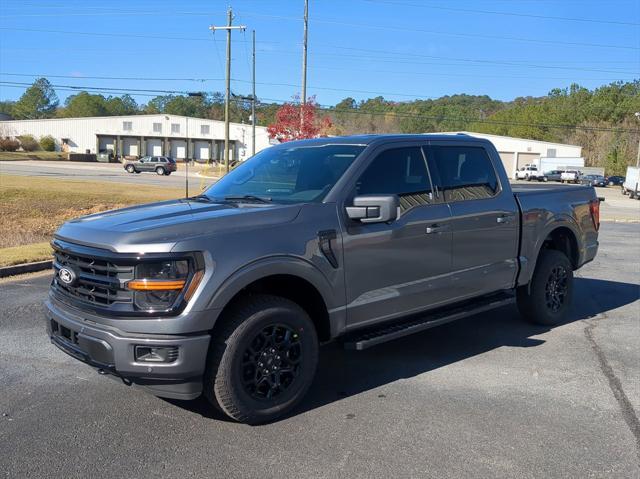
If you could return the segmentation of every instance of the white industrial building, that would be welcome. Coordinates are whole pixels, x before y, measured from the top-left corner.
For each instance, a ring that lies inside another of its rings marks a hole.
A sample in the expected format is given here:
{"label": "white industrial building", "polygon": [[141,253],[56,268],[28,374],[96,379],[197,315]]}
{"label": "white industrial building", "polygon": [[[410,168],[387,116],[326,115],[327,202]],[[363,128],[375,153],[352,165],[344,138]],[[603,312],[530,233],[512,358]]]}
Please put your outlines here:
{"label": "white industrial building", "polygon": [[[90,153],[95,154],[109,152],[118,158],[150,155],[157,156],[170,156],[176,159],[191,158],[197,160],[222,160],[224,153],[224,122],[222,121],[164,114],[142,115],[24,120],[0,121],[0,136],[9,136],[32,135],[37,139],[49,135],[56,139],[56,150],[77,153]],[[230,123],[231,159],[243,160],[252,155],[252,125]],[[270,145],[266,127],[256,127],[256,152]]]}
{"label": "white industrial building", "polygon": [[515,172],[520,168],[528,164],[535,164],[540,167],[540,161],[554,159],[557,164],[577,167],[584,166],[584,158],[581,157],[582,147],[573,145],[510,137],[489,134],[461,131],[459,132],[447,132],[443,134],[464,134],[480,138],[486,139],[492,142],[498,151],[508,175],[512,178],[515,178]]}

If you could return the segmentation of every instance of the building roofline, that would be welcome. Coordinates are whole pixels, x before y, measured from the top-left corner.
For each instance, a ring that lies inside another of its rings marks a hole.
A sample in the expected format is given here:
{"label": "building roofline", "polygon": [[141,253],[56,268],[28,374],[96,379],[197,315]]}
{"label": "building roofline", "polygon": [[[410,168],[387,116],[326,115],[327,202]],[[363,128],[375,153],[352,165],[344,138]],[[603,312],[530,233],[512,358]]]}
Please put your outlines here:
{"label": "building roofline", "polygon": [[[224,120],[216,120],[212,119],[171,114],[161,113],[156,113],[152,114],[124,115],[97,116],[83,117],[51,118],[35,119],[22,119],[0,120],[0,123],[25,122],[55,121],[74,120],[85,120],[108,119],[120,118],[123,119],[146,117],[165,116],[173,118],[200,120],[224,123]],[[231,125],[246,126],[251,126],[251,123],[244,123],[230,122]],[[256,128],[265,128],[267,127],[256,125]]]}
{"label": "building roofline", "polygon": [[577,145],[569,144],[553,142],[541,140],[536,140],[525,138],[515,137],[500,135],[491,134],[478,132],[462,131],[453,131],[451,132],[439,132],[439,134],[451,135],[458,134],[463,134],[471,136],[480,135],[497,138],[502,138],[516,140],[538,143],[566,146],[580,148],[583,146]]}

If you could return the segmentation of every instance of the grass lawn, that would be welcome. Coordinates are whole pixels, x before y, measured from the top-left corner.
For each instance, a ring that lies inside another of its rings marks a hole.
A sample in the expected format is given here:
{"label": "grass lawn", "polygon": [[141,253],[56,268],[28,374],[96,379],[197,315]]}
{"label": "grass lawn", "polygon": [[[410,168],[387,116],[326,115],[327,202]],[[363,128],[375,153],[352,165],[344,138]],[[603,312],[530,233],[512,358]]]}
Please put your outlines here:
{"label": "grass lawn", "polygon": [[49,242],[43,242],[41,243],[37,243],[0,249],[0,267],[8,266],[45,260],[51,259],[52,251]]}
{"label": "grass lawn", "polygon": [[53,161],[60,160],[67,161],[66,158],[63,158],[62,153],[58,152],[36,151],[37,152],[14,152],[0,151],[0,161],[15,161],[34,160]]}
{"label": "grass lawn", "polygon": [[0,175],[0,253],[0,266],[22,262],[36,261],[48,257],[48,244],[54,232],[64,221],[80,216],[142,203],[146,203],[181,197],[184,189],[124,184],[80,181],[6,175]]}

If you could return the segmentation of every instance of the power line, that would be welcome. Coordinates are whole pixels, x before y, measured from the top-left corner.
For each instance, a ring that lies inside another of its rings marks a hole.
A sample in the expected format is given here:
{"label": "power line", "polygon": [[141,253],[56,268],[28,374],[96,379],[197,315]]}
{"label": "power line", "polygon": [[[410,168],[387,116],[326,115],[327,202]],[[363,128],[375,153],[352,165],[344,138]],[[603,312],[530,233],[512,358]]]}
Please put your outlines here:
{"label": "power line", "polygon": [[[382,0],[363,0],[370,3],[386,4],[394,6],[404,6],[465,13],[520,17],[547,20],[594,23],[599,24],[607,24],[627,26],[638,26],[640,23],[615,20],[604,20],[589,18],[555,16],[513,12],[464,8],[448,7],[436,5],[422,4]],[[1,16],[7,18],[28,17],[91,16],[210,16],[212,12],[179,11],[143,11],[88,7],[82,6],[87,10],[94,10],[93,13],[72,11],[70,12],[36,13],[23,13],[4,15]],[[41,7],[54,7],[54,5],[35,5]],[[65,8],[69,8],[61,5],[57,5],[56,9]]]}
{"label": "power line", "polygon": [[382,0],[363,0],[370,3],[386,4],[396,6],[407,6],[448,11],[468,13],[507,16],[551,20],[608,24],[630,26],[638,26],[640,23],[611,20],[603,20],[584,18],[571,17],[551,16],[534,14],[486,10],[449,7],[426,4],[418,4],[392,1]]}
{"label": "power line", "polygon": [[[588,43],[578,42],[568,42],[556,40],[547,40],[528,38],[469,33],[440,31],[370,24],[353,23],[324,19],[318,19],[314,18],[314,22],[320,23],[354,27],[410,32],[459,37],[494,39],[553,45],[580,46],[635,50],[640,50],[640,48],[631,46],[623,45]],[[0,30],[81,35],[89,36],[114,37],[114,33],[86,32],[45,29],[36,29],[5,27],[0,27]],[[207,41],[206,38],[168,36],[162,35],[142,35],[127,33],[117,33],[117,37],[134,38],[147,38],[173,40],[196,41]],[[245,12],[244,16],[263,17],[295,21],[299,21],[299,18],[293,17],[263,14],[252,12]]]}
{"label": "power line", "polygon": [[[608,127],[596,127],[565,124],[539,123],[495,120],[478,118],[454,117],[418,114],[404,113],[390,111],[382,112],[372,112],[360,110],[348,109],[337,110],[334,106],[320,105],[319,103],[316,107],[320,110],[335,114],[348,114],[402,118],[413,119],[429,119],[439,121],[448,121],[462,123],[490,124],[512,126],[523,126],[537,128],[578,130],[587,131],[598,131],[640,134],[640,130],[624,128]],[[291,103],[290,101],[278,99],[265,98],[261,99],[271,102],[271,105],[281,106],[286,103]],[[22,88],[32,85],[24,83],[11,82],[10,87],[18,87]],[[52,87],[63,90],[70,88],[67,86],[60,86],[52,85]],[[243,104],[245,100],[232,98],[231,100]],[[145,96],[154,96],[144,93],[136,93],[136,95]],[[173,93],[186,94],[189,92],[173,91]],[[270,104],[260,101],[259,104],[269,106]],[[73,91],[77,91],[79,87],[71,87]],[[100,91],[108,92],[112,90],[105,89]]]}
{"label": "power line", "polygon": [[[596,69],[576,67],[568,67],[556,65],[544,65],[520,62],[465,58],[437,56],[386,50],[367,49],[323,44],[333,48],[353,51],[357,51],[397,56],[393,60],[394,62],[398,56],[414,57],[462,62],[467,63],[496,65],[521,67],[541,69],[556,69],[606,73],[636,74],[640,72],[613,70]],[[314,55],[369,59],[374,59],[379,60],[379,57],[320,52],[314,52]],[[284,53],[298,54],[298,52],[287,50],[263,50],[264,52],[273,54]],[[445,63],[442,65],[456,65],[451,63]],[[440,64],[435,61],[428,64]]]}
{"label": "power line", "polygon": [[[476,38],[494,39],[542,44],[606,48],[636,50],[640,50],[640,47],[621,45],[592,43],[578,42],[570,42],[555,40],[547,40],[528,38],[471,33],[430,30],[387,25],[381,25],[347,22],[338,20],[314,18],[314,22],[334,25],[360,28],[431,34],[436,35]],[[298,17],[283,16],[279,15],[263,14],[245,11],[243,15],[247,16],[271,18],[284,20],[299,21]]]}
{"label": "power line", "polygon": [[[181,78],[173,77],[119,77],[115,76],[59,75],[42,73],[36,74],[26,73],[0,72],[0,76],[6,76],[36,78],[44,77],[49,78],[71,79],[80,80],[116,80],[139,81],[180,81],[201,83],[205,83],[215,81],[224,81],[224,78],[195,78],[185,77]],[[473,73],[470,74],[458,73],[421,72],[411,71],[387,70],[359,70],[360,72],[373,73],[398,74],[431,76],[460,77],[487,78],[535,79],[550,80],[591,81],[613,81],[620,80],[620,77],[593,78],[561,77],[552,77],[504,75],[485,75]],[[309,67],[312,69],[319,70],[344,71],[344,68],[334,67]],[[264,82],[260,82],[261,85],[270,86],[290,86],[299,87],[299,85],[290,84],[286,85]],[[232,78],[232,82],[248,82],[247,80],[243,80]],[[343,89],[346,93],[353,90]],[[387,92],[382,94],[391,94]]]}

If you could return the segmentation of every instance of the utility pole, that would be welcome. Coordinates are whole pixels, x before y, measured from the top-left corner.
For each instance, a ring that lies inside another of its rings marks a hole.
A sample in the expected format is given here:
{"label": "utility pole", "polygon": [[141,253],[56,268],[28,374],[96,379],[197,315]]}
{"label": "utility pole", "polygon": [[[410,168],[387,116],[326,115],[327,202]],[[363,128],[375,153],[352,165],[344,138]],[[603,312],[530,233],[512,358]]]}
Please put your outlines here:
{"label": "utility pole", "polygon": [[208,28],[214,32],[217,30],[227,30],[226,61],[226,89],[225,112],[225,142],[224,151],[226,171],[228,174],[230,167],[229,157],[230,155],[230,143],[229,139],[230,133],[230,97],[231,55],[231,30],[240,30],[244,31],[247,27],[243,26],[232,26],[233,15],[231,7],[229,7],[227,17],[227,26],[211,26]]}
{"label": "utility pole", "polygon": [[304,24],[303,47],[302,70],[302,86],[301,99],[302,105],[305,105],[307,97],[306,94],[307,67],[307,47],[308,25],[308,0],[305,0],[304,11]]}
{"label": "utility pole", "polygon": [[256,100],[257,102],[256,93],[256,38],[255,29],[252,32],[252,156],[254,156],[256,152]]}

